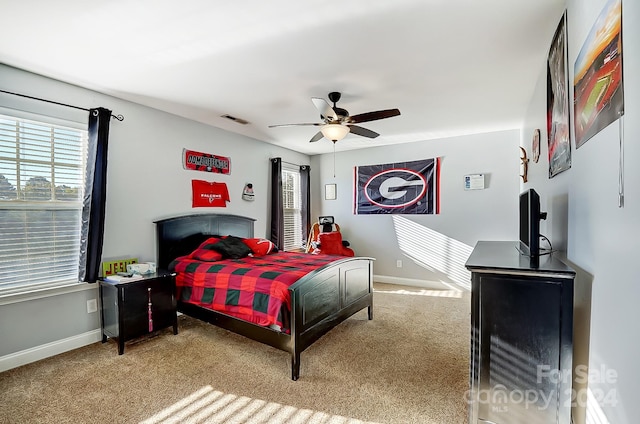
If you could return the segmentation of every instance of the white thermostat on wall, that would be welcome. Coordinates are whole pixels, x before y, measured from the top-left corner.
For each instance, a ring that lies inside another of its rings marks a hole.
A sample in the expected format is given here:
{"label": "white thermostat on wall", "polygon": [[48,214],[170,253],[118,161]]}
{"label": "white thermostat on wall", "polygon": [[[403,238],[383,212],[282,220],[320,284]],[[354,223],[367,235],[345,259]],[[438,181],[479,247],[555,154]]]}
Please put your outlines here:
{"label": "white thermostat on wall", "polygon": [[481,190],[485,188],[485,181],[484,174],[471,174],[464,176],[464,186],[465,190]]}

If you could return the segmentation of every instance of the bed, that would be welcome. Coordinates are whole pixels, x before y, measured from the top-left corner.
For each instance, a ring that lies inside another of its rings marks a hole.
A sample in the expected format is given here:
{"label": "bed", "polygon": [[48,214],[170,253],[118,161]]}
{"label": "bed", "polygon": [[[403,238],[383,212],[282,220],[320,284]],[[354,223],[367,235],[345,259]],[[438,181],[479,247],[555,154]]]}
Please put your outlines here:
{"label": "bed", "polygon": [[[288,315],[283,319],[284,327],[280,329],[251,322],[234,316],[183,300],[181,295],[177,295],[177,308],[179,312],[289,353],[291,357],[291,377],[294,381],[299,378],[301,353],[337,325],[367,307],[369,320],[373,319],[373,258],[333,256],[330,261],[307,273],[288,287],[289,302]],[[174,260],[197,248],[203,241],[212,236],[233,236],[241,238],[254,238],[254,218],[224,214],[194,214],[168,218],[155,221],[157,240],[157,260],[159,269],[167,269],[175,264]]]}

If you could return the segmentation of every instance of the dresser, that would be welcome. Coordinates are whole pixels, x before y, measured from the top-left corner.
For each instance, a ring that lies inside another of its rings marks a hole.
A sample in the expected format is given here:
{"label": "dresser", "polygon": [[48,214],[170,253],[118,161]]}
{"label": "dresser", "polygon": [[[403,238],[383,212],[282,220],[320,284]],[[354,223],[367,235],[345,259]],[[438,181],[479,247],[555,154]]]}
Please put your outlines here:
{"label": "dresser", "polygon": [[479,241],[465,264],[471,272],[471,339],[469,409],[469,423],[521,424],[548,423],[571,424],[571,413],[574,295],[575,271],[551,254],[533,258],[522,255],[518,250],[518,241]]}
{"label": "dresser", "polygon": [[123,354],[126,341],[149,334],[168,327],[173,327],[173,333],[178,335],[177,315],[175,293],[175,274],[159,271],[158,273],[152,274],[133,281],[117,282],[112,282],[105,280],[99,281],[100,293],[102,326],[102,343],[106,342],[108,338],[116,339],[118,343],[118,354]]}

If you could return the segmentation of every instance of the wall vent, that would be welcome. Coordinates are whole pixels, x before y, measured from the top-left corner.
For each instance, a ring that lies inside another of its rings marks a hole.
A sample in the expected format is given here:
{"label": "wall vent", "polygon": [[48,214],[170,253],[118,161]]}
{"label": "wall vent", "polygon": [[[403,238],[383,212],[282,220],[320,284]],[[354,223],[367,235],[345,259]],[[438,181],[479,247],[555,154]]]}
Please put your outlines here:
{"label": "wall vent", "polygon": [[224,115],[220,116],[240,124],[245,125],[249,123],[249,122],[243,119],[239,118],[226,114]]}

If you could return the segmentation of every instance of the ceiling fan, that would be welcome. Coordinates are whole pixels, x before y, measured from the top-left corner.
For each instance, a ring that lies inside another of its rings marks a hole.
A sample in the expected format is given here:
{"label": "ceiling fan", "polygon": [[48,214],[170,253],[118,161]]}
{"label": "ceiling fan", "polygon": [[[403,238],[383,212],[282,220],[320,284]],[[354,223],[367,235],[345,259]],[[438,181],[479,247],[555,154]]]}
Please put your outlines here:
{"label": "ceiling fan", "polygon": [[332,92],[328,94],[329,101],[333,102],[333,108],[325,99],[319,98],[311,98],[313,103],[320,113],[321,118],[323,122],[315,123],[284,124],[278,125],[270,125],[269,128],[292,126],[317,126],[321,127],[320,131],[311,138],[309,142],[316,142],[324,137],[334,142],[334,143],[342,139],[350,133],[369,138],[375,138],[380,135],[378,133],[354,124],[383,119],[400,115],[399,109],[391,109],[375,111],[350,116],[348,111],[342,108],[337,107],[336,103],[341,99],[341,92]]}

